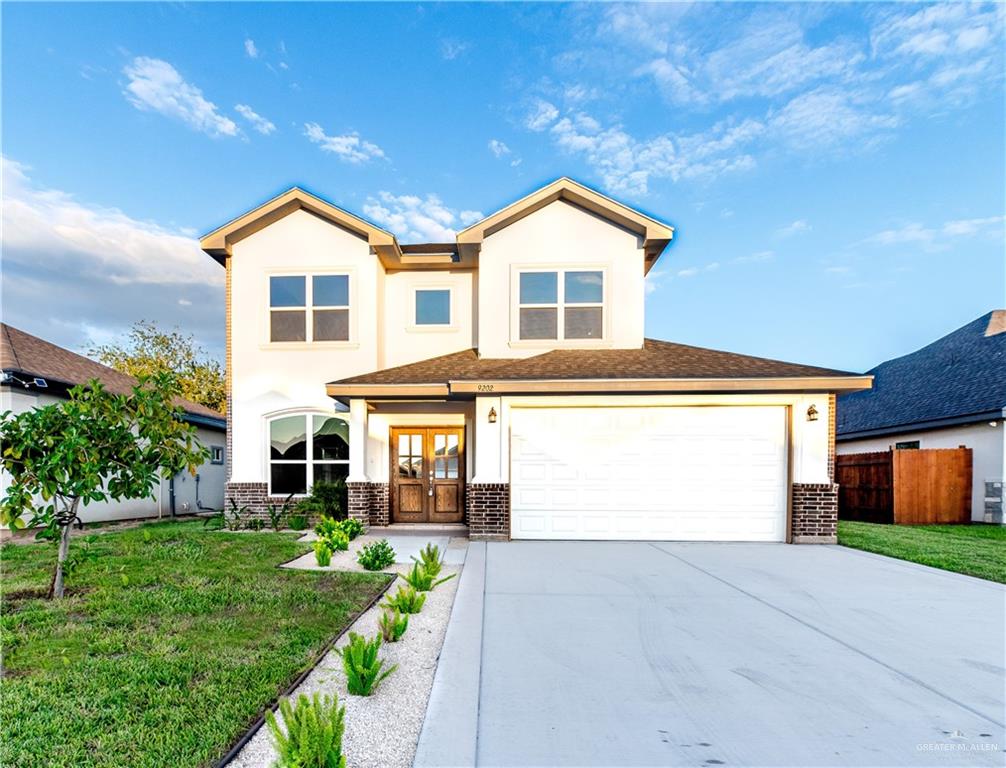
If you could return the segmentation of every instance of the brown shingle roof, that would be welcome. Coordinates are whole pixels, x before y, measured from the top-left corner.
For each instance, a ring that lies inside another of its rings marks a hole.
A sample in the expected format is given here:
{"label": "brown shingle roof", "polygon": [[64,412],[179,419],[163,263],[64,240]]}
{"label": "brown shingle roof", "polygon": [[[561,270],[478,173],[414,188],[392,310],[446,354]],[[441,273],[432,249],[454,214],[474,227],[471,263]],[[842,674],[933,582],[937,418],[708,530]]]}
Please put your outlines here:
{"label": "brown shingle roof", "polygon": [[537,380],[638,379],[774,378],[854,375],[842,371],[791,363],[650,339],[645,339],[642,349],[555,350],[524,359],[497,359],[479,358],[476,350],[472,349],[332,382],[340,384],[421,384],[484,379],[515,381]]}
{"label": "brown shingle roof", "polygon": [[[81,355],[77,354],[6,324],[0,322],[0,369],[30,377],[40,377],[52,382],[72,386],[86,383],[92,379],[99,379],[108,390],[116,394],[129,394],[136,383],[136,379]],[[180,398],[175,403],[191,415],[223,420],[225,416],[214,409]]]}

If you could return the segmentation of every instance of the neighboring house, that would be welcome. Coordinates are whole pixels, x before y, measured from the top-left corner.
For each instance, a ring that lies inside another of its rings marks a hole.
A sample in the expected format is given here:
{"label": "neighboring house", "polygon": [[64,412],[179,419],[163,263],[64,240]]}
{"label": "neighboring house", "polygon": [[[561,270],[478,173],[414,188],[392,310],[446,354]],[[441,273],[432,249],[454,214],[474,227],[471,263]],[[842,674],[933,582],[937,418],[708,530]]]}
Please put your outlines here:
{"label": "neighboring house", "polygon": [[1003,523],[1002,490],[1006,469],[1006,431],[1002,425],[1006,414],[1006,310],[995,310],[913,353],[884,362],[869,372],[875,379],[873,391],[846,394],[838,400],[837,451],[841,454],[920,448],[971,448],[973,458],[972,521]]}
{"label": "neighboring house", "polygon": [[467,523],[472,538],[834,541],[837,511],[833,469],[834,394],[870,387],[869,377],[644,338],[645,276],[672,240],[673,228],[564,177],[463,230],[450,243],[400,244],[393,235],[300,189],[292,189],[203,237],[201,247],[227,269],[227,368],[229,375],[230,497],[257,510],[324,479],[346,478],[351,515],[369,523]]}
{"label": "neighboring house", "polygon": [[[136,382],[132,377],[5,324],[0,324],[0,364],[3,374],[0,384],[0,412],[11,411],[15,414],[66,399],[69,388],[98,378],[109,391],[118,394],[128,394]],[[175,513],[179,514],[196,512],[200,502],[204,507],[221,508],[224,502],[226,426],[224,415],[210,408],[184,400],[179,400],[185,420],[196,425],[198,441],[211,450],[211,458],[199,468],[197,478],[184,471],[170,480],[162,481],[152,498],[106,502],[94,502],[81,507],[80,518],[86,522],[169,516],[172,512],[172,492]]]}

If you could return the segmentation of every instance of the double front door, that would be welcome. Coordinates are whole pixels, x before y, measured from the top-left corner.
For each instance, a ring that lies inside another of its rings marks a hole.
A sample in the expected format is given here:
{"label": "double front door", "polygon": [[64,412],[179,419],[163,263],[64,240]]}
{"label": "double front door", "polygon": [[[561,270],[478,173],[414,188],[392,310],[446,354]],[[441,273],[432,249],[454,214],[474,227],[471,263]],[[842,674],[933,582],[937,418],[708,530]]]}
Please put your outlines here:
{"label": "double front door", "polygon": [[464,427],[392,427],[391,433],[391,510],[393,523],[415,522],[458,523],[463,521],[463,498],[465,467],[464,454]]}

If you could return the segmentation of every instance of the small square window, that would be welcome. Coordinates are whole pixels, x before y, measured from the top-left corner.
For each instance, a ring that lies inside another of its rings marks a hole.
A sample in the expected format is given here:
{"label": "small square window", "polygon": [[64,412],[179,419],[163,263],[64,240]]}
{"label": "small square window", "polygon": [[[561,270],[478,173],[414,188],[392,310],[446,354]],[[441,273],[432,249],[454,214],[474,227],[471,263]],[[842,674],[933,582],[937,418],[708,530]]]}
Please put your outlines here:
{"label": "small square window", "polygon": [[270,307],[304,307],[306,303],[305,276],[272,276],[270,280]]}
{"label": "small square window", "polygon": [[313,290],[312,302],[314,307],[345,307],[349,305],[349,283],[347,275],[319,275],[313,277],[312,292]]}
{"label": "small square window", "polygon": [[588,304],[600,304],[603,300],[603,275],[601,271],[569,271],[564,274],[565,281],[564,285],[565,293],[564,297],[565,303]]}
{"label": "small square window", "polygon": [[558,281],[556,272],[523,272],[520,276],[520,304],[555,304],[557,300],[557,289]]}
{"label": "small square window", "polygon": [[222,465],[224,462],[224,446],[211,446],[211,459],[210,457],[211,464],[218,465]]}
{"label": "small square window", "polygon": [[450,325],[451,319],[450,296],[450,289],[420,289],[415,292],[415,325]]}

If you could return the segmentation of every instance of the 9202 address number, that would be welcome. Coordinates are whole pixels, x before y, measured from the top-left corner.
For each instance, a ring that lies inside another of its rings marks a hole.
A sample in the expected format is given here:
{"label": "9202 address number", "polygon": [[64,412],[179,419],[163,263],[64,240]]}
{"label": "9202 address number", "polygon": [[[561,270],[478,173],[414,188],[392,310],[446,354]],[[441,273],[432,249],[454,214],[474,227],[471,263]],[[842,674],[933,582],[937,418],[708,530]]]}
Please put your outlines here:
{"label": "9202 address number", "polygon": [[477,391],[482,392],[490,392],[494,391],[494,384],[477,384]]}

